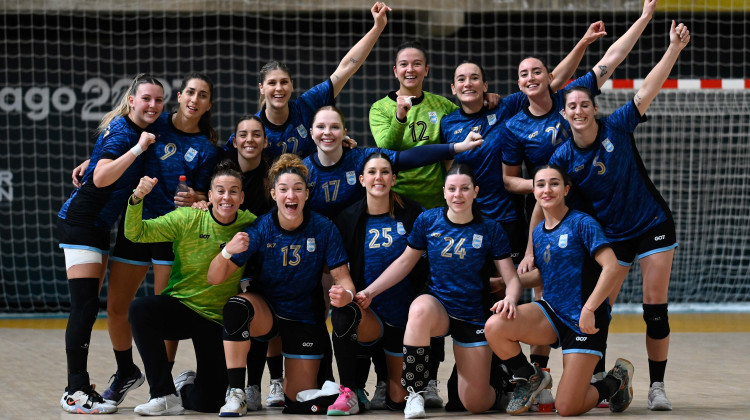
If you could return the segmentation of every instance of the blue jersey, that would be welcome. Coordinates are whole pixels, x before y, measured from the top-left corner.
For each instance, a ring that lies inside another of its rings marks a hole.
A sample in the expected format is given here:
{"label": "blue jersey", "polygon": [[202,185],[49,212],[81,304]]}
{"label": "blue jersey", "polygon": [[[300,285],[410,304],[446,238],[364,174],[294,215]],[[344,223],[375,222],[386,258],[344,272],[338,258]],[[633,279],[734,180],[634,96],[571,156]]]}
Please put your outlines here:
{"label": "blue jersey", "polygon": [[276,315],[282,318],[307,323],[318,323],[324,321],[324,305],[321,278],[322,270],[326,264],[330,270],[347,263],[347,259],[340,233],[330,220],[315,212],[306,213],[304,223],[293,231],[284,230],[279,224],[277,211],[273,209],[244,230],[249,234],[249,247],[245,252],[233,255],[231,259],[237,266],[241,266],[255,253],[259,253],[259,261],[262,267],[259,275],[252,285],[267,301]]}
{"label": "blue jersey", "polygon": [[144,158],[141,154],[112,185],[100,188],[94,185],[93,178],[94,170],[101,159],[109,159],[114,160],[129,152],[131,148],[137,144],[141,134],[144,130],[139,127],[126,116],[121,116],[114,119],[99,136],[96,143],[88,166],[82,178],[82,185],[74,191],[59,212],[58,217],[73,225],[108,230],[112,227],[123,210],[128,199],[143,173]]}
{"label": "blue jersey", "polygon": [[454,158],[454,163],[465,163],[473,168],[480,191],[476,201],[484,215],[499,222],[508,222],[520,219],[516,209],[521,204],[517,202],[518,197],[507,192],[502,181],[502,161],[503,139],[500,127],[506,120],[519,112],[526,100],[524,93],[518,92],[503,99],[495,110],[484,109],[476,114],[466,114],[463,109],[459,109],[444,117],[441,121],[441,136],[448,143],[461,143],[470,132],[474,131],[482,135],[484,142],[481,147],[458,154]]}
{"label": "blue jersey", "polygon": [[322,166],[317,153],[310,155],[303,161],[309,170],[308,183],[311,192],[308,204],[312,210],[319,212],[332,219],[341,211],[361,199],[365,196],[365,190],[359,182],[359,177],[362,173],[365,159],[374,152],[381,152],[389,156],[392,162],[396,162],[398,153],[387,149],[369,148],[357,148],[351,149],[345,148],[340,161],[331,166]]}
{"label": "blue jersey", "polygon": [[426,250],[431,270],[428,292],[437,298],[445,308],[449,316],[482,326],[489,315],[489,302],[488,285],[490,274],[494,271],[492,260],[499,260],[510,257],[511,250],[508,240],[500,224],[489,219],[475,220],[467,224],[459,225],[447,220],[447,208],[437,208],[423,212],[417,219],[408,240],[409,246],[417,250]]}
{"label": "blue jersey", "polygon": [[[365,225],[364,260],[364,275],[366,284],[369,285],[399,257],[406,248],[408,235],[403,222],[394,219],[388,214],[382,215],[368,215]],[[371,305],[373,309],[387,324],[401,328],[405,328],[410,304],[415,296],[410,277],[406,278],[374,298]]]}
{"label": "blue jersey", "polygon": [[583,86],[591,90],[592,94],[598,95],[599,91],[596,77],[591,70],[585,75],[575,80],[561,90],[552,95],[553,106],[549,112],[541,116],[536,116],[530,113],[527,107],[506,122],[501,134],[506,138],[503,150],[503,163],[512,166],[518,166],[525,161],[529,171],[533,173],[536,167],[547,163],[557,147],[571,138],[570,128],[569,124],[561,114],[564,107],[564,93],[573,86]]}
{"label": "blue jersey", "polygon": [[595,260],[594,256],[598,250],[610,246],[600,226],[591,216],[576,210],[569,210],[565,217],[553,229],[546,229],[543,221],[534,228],[533,235],[534,259],[543,280],[544,300],[548,302],[560,319],[568,326],[580,335],[579,318],[583,306],[595,287],[602,269]]}
{"label": "blue jersey", "polygon": [[572,141],[560,147],[550,159],[550,163],[558,165],[566,171],[579,191],[590,204],[593,210],[593,216],[601,223],[608,238],[614,241],[628,240],[639,236],[655,226],[667,221],[672,216],[667,205],[649,178],[636,147],[632,133],[636,126],[645,119],[631,101],[608,116],[598,121],[599,131],[593,144],[585,149],[581,149]]}
{"label": "blue jersey", "polygon": [[208,140],[208,136],[204,133],[186,133],[179,130],[173,125],[170,113],[164,112],[148,129],[156,135],[155,143],[150,146],[145,153],[145,176],[156,177],[158,181],[153,191],[149,195],[149,199],[145,201],[143,213],[144,219],[151,219],[165,214],[175,209],[174,198],[180,175],[185,175],[187,185],[198,191],[206,192],[209,188],[210,176],[217,161],[218,149]]}

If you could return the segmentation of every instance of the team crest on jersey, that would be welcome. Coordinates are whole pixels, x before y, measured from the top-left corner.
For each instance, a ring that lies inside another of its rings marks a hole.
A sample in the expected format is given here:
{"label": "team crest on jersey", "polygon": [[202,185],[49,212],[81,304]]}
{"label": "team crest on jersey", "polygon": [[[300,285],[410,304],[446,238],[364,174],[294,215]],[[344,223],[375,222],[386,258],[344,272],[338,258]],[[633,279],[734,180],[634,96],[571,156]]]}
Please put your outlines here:
{"label": "team crest on jersey", "polygon": [[191,147],[185,154],[184,157],[185,161],[190,162],[192,162],[198,153],[197,150],[196,150]]}
{"label": "team crest on jersey", "polygon": [[473,236],[472,243],[472,247],[476,249],[477,249],[481,248],[483,239],[483,235],[475,234]]}
{"label": "team crest on jersey", "polygon": [[346,179],[348,184],[351,185],[355,185],[356,181],[356,176],[354,171],[347,171],[346,174]]}
{"label": "team crest on jersey", "polygon": [[461,133],[463,130],[463,128],[460,128],[456,130],[452,133],[456,135],[457,135]]}
{"label": "team crest on jersey", "polygon": [[437,124],[438,122],[437,112],[435,111],[431,111],[427,113],[432,124]]}
{"label": "team crest on jersey", "polygon": [[487,114],[487,119],[488,123],[490,126],[494,125],[497,121],[496,115],[494,114],[489,114],[488,116]]}
{"label": "team crest on jersey", "polygon": [[315,238],[307,238],[307,243],[306,248],[308,252],[315,252],[316,249]]}
{"label": "team crest on jersey", "polygon": [[477,133],[479,133],[482,127],[483,126],[480,125],[472,127],[471,131]]}
{"label": "team crest on jersey", "polygon": [[399,233],[401,235],[405,235],[406,233],[405,229],[402,222],[397,222],[397,233]]}
{"label": "team crest on jersey", "polygon": [[611,153],[614,150],[614,146],[608,138],[606,138],[602,143],[606,151]]}
{"label": "team crest on jersey", "polygon": [[299,135],[303,138],[307,138],[307,131],[302,123],[297,127],[297,131]]}
{"label": "team crest on jersey", "polygon": [[566,248],[568,244],[568,234],[563,234],[559,236],[558,243],[559,248]]}

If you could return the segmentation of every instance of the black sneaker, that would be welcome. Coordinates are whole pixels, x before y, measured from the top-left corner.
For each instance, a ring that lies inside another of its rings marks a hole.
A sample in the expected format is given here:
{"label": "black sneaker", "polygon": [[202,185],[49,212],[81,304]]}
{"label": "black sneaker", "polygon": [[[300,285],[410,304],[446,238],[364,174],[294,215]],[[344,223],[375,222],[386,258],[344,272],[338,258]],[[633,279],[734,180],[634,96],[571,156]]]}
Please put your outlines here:
{"label": "black sneaker", "polygon": [[127,377],[121,377],[118,370],[110,379],[111,381],[110,387],[101,395],[104,399],[118,406],[124,399],[128,392],[141,386],[144,382],[145,378],[137,366],[135,372],[131,375]]}
{"label": "black sneaker", "polygon": [[609,407],[611,412],[621,412],[628,408],[631,402],[633,397],[632,378],[634,370],[632,363],[625,359],[618,358],[612,370],[607,373],[607,377],[611,377],[620,382],[620,386],[616,392],[609,398]]}
{"label": "black sneaker", "polygon": [[515,415],[527,412],[533,403],[536,396],[551,383],[551,377],[549,373],[540,369],[538,365],[534,365],[535,372],[530,378],[519,378],[514,376],[512,380],[516,384],[513,395],[508,404],[506,410],[507,414]]}

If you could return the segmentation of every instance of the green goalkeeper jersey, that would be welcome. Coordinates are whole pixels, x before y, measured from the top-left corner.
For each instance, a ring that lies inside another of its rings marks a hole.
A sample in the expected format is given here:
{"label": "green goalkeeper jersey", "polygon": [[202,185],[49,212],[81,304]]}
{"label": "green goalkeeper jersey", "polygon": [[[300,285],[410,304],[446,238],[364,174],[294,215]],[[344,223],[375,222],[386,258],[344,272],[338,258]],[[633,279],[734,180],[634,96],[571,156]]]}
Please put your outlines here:
{"label": "green goalkeeper jersey", "polygon": [[239,211],[234,222],[225,225],[216,221],[211,212],[187,207],[182,207],[154,219],[142,220],[143,201],[136,205],[128,204],[125,222],[125,236],[133,242],[172,242],[175,257],[167,287],[161,293],[176,298],[184,304],[201,315],[218,323],[223,323],[223,307],[229,298],[240,292],[239,284],[244,270],[239,269],[222,284],[212,285],[207,282],[207,273],[211,261],[232,238],[255,220],[256,216],[246,210]]}
{"label": "green goalkeeper jersey", "polygon": [[[372,105],[369,116],[369,120],[371,131],[379,147],[399,151],[422,145],[445,143],[440,134],[440,121],[442,117],[459,108],[454,103],[444,97],[432,94],[428,92],[423,92],[423,97],[412,99],[412,107],[407,114],[406,122],[402,123],[396,119],[397,96],[395,91]],[[444,206],[445,202],[442,192],[445,174],[445,165],[440,162],[409,170],[399,171],[396,184],[393,190],[420,203],[427,209]]]}

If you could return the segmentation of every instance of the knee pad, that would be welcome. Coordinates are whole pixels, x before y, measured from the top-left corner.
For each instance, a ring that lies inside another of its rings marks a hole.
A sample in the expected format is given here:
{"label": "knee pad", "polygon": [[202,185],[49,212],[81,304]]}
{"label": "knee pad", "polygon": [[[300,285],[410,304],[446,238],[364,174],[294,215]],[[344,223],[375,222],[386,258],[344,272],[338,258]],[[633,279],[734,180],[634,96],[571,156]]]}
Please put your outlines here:
{"label": "knee pad", "polygon": [[356,342],[358,337],[357,331],[362,318],[360,307],[353,302],[341,308],[333,308],[331,315],[332,328],[335,336],[339,338],[344,338]]}
{"label": "knee pad", "polygon": [[92,329],[97,317],[99,309],[99,280],[96,278],[78,278],[69,280],[70,299],[70,313],[65,335],[66,349],[87,349],[90,341]]}
{"label": "knee pad", "polygon": [[254,319],[254,309],[252,305],[247,299],[237,296],[232,296],[224,306],[223,311],[224,328],[223,331],[223,339],[227,341],[246,341],[250,340],[249,324]]}
{"label": "knee pad", "polygon": [[646,324],[647,330],[646,332],[647,336],[653,339],[663,339],[670,335],[670,329],[668,317],[668,303],[663,304],[643,304],[643,318]]}

